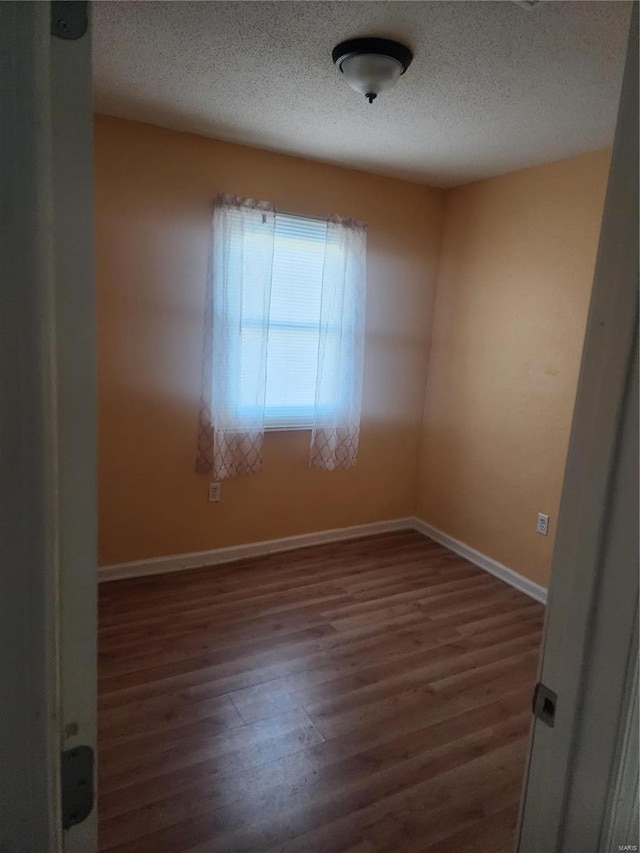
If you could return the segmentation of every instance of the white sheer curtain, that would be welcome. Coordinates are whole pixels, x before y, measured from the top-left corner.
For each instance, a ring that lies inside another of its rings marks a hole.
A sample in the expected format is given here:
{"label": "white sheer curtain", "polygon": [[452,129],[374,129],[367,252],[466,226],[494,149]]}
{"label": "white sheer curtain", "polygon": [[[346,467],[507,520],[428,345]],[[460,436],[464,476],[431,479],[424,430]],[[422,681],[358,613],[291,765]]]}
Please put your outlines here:
{"label": "white sheer curtain", "polygon": [[353,220],[341,220],[335,217],[328,221],[323,275],[320,326],[320,336],[316,393],[315,425],[312,432],[310,458],[310,466],[327,470],[353,467],[356,463],[359,441],[363,371],[366,289],[366,225]]}
{"label": "white sheer curtain", "polygon": [[[272,280],[274,273],[274,248],[278,239],[275,208],[270,204],[226,195],[217,197],[214,209],[205,312],[201,400],[196,470],[210,474],[217,480],[261,471],[268,380],[279,390],[287,387],[287,360],[296,359],[296,353],[272,361],[275,366],[282,364],[282,374],[269,380],[268,363],[270,322],[274,327],[272,346],[282,345],[283,306],[276,310],[271,303]],[[297,287],[314,288],[321,293],[319,299],[309,299],[304,317],[297,317],[301,303],[296,299],[296,316],[305,334],[314,329],[318,339],[317,370],[309,368],[310,398],[316,390],[310,453],[310,466],[327,470],[352,467],[356,463],[359,441],[364,339],[366,278],[366,227],[363,223],[331,217],[327,222],[323,259],[319,264],[308,257],[309,241],[300,239],[298,249],[286,243],[280,248],[296,262],[279,266],[276,275],[295,276],[295,281],[284,280],[295,296]]]}
{"label": "white sheer curtain", "polygon": [[262,469],[268,333],[274,242],[275,208],[267,203],[224,195],[217,198],[214,210],[207,288],[202,398],[197,469],[212,473],[214,479],[219,480],[247,473],[257,473]]}

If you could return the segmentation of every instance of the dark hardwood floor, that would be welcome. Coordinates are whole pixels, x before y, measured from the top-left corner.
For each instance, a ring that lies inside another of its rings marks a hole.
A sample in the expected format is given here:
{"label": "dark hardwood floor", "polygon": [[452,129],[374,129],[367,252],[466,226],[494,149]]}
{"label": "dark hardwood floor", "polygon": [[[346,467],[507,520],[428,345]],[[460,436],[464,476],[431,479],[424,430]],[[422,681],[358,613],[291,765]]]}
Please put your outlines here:
{"label": "dark hardwood floor", "polygon": [[99,849],[124,853],[256,853],[272,851],[283,853],[511,853],[521,786],[544,607],[415,532],[402,532],[295,551],[218,567],[105,584],[100,587],[99,673]]}

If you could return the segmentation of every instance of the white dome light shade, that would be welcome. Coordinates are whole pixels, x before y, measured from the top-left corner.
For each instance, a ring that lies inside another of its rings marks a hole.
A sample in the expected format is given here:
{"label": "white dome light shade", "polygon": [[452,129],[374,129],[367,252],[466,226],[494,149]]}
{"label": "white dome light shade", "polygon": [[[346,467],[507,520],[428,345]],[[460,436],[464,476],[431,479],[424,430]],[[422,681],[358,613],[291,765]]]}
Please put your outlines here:
{"label": "white dome light shade", "polygon": [[366,95],[377,95],[393,87],[403,72],[402,64],[391,57],[378,54],[362,54],[349,57],[342,62],[341,70],[347,82],[354,90]]}
{"label": "white dome light shade", "polygon": [[393,87],[401,75],[405,72],[412,60],[412,53],[406,46],[390,40],[378,38],[362,38],[342,42],[333,50],[333,59],[336,66],[351,87],[366,96],[370,103],[381,93]]}

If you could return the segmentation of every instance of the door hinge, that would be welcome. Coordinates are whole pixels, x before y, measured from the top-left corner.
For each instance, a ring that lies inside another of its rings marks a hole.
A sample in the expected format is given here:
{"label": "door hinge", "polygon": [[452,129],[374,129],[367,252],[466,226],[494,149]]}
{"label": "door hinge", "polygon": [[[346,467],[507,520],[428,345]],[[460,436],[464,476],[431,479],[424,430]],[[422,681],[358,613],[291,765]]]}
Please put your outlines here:
{"label": "door hinge", "polygon": [[62,752],[61,761],[61,778],[62,822],[63,828],[67,829],[85,820],[92,811],[94,799],[94,752],[89,746],[79,746]]}
{"label": "door hinge", "polygon": [[554,727],[557,702],[557,694],[540,682],[536,686],[534,690],[532,705],[532,711],[534,716],[550,727]]}
{"label": "door hinge", "polygon": [[51,0],[51,35],[67,40],[75,40],[80,38],[85,34],[88,24],[88,13],[86,0]]}

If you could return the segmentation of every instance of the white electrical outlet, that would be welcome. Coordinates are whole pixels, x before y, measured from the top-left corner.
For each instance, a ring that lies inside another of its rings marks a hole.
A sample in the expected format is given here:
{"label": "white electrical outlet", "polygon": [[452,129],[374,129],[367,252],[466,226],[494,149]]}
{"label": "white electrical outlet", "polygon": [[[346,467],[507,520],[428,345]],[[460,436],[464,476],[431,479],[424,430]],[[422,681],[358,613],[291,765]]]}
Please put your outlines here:
{"label": "white electrical outlet", "polygon": [[540,534],[545,536],[548,534],[549,520],[549,515],[541,513],[538,513],[536,530]]}
{"label": "white electrical outlet", "polygon": [[209,484],[208,499],[209,502],[217,502],[220,500],[221,486],[222,485],[218,482]]}

